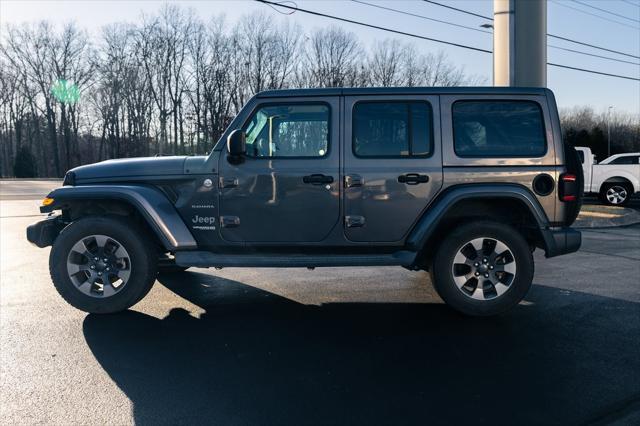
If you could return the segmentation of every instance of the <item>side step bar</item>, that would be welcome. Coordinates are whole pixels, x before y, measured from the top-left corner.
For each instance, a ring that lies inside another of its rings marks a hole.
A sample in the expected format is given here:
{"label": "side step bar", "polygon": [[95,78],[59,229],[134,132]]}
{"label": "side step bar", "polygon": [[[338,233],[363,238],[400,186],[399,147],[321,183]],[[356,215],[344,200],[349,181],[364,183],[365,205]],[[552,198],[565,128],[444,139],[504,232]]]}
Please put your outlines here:
{"label": "side step bar", "polygon": [[206,251],[180,251],[175,253],[175,261],[177,265],[187,267],[310,267],[369,266],[410,266],[414,261],[417,253],[410,251],[400,251],[390,254],[369,254],[347,255],[338,254],[320,255],[294,255],[286,254],[282,255],[266,254],[218,254]]}

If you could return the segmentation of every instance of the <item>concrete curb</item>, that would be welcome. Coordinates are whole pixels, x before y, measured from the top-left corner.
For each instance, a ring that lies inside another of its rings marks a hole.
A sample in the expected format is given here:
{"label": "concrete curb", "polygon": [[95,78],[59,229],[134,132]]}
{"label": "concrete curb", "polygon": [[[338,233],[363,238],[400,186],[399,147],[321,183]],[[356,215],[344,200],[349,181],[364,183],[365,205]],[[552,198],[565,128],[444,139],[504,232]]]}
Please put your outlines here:
{"label": "concrete curb", "polygon": [[62,181],[62,178],[0,178],[0,182],[5,181],[26,181],[24,182],[33,181]]}
{"label": "concrete curb", "polygon": [[580,214],[572,227],[585,229],[588,228],[602,228],[628,226],[640,223],[640,211],[629,208],[600,205],[583,205]]}

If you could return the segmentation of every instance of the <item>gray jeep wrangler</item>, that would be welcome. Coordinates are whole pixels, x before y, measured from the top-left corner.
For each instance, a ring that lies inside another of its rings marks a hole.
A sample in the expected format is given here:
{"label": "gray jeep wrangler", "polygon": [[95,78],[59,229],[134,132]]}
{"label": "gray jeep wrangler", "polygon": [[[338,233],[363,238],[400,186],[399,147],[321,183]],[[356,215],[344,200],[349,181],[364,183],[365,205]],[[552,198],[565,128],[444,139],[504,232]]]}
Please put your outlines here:
{"label": "gray jeep wrangler", "polygon": [[208,156],[139,158],[107,161],[76,168],[66,174],[63,187],[53,190],[44,201],[40,212],[61,211],[27,228],[28,240],[40,247],[51,246],[50,271],[54,285],[68,303],[86,312],[107,313],[125,310],[143,298],[151,288],[158,272],[183,270],[189,267],[317,267],[394,265],[430,272],[434,287],[447,304],[468,315],[493,315],[519,304],[530,288],[534,273],[533,250],[541,248],[548,258],[578,250],[582,234],[569,228],[580,210],[582,195],[582,171],[574,149],[564,146],[554,96],[547,88],[394,88],[289,90],[261,92],[247,103]]}

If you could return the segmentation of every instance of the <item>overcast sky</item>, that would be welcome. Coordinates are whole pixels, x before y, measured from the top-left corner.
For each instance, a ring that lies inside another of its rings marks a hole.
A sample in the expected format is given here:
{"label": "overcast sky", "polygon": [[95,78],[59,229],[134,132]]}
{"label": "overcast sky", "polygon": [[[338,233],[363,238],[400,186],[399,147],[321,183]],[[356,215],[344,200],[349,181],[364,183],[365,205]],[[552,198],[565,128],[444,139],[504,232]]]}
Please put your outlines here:
{"label": "overcast sky", "polygon": [[[609,14],[570,0],[548,0],[548,33],[554,34],[640,56],[640,0],[580,0],[592,6],[608,10]],[[0,24],[15,24],[46,19],[59,24],[74,20],[96,35],[104,24],[119,21],[136,22],[142,14],[154,14],[167,1],[45,0],[0,0]],[[411,38],[304,14],[299,12],[286,16],[265,5],[250,1],[183,0],[170,2],[194,9],[203,19],[219,14],[226,14],[228,24],[233,24],[241,15],[254,10],[261,10],[279,20],[289,20],[297,23],[305,30],[331,25],[338,25],[357,34],[364,43],[390,37],[413,42],[418,49],[424,52],[443,50],[456,65],[463,66],[468,73],[482,75],[491,84],[492,59],[490,54],[478,52]],[[549,67],[548,72],[548,85],[555,93],[560,106],[591,105],[598,111],[605,111],[610,104],[620,110],[640,115],[640,82],[620,79]],[[295,0],[299,7],[435,38],[487,49],[492,49],[492,35],[403,15],[346,0],[326,1]],[[567,65],[640,78],[640,66],[601,59],[549,48],[547,61]],[[375,4],[477,28],[488,21],[421,1],[385,0]],[[442,3],[484,15],[492,16],[493,0],[437,0]],[[569,43],[550,39],[549,44],[635,62],[640,60]]]}

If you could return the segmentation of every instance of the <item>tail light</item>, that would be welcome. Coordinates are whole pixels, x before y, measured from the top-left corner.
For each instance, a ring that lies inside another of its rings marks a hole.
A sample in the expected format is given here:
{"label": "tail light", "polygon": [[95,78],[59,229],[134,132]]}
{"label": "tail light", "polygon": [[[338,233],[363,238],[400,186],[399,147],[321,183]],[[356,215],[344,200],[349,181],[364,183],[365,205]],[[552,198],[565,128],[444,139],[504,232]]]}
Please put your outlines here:
{"label": "tail light", "polygon": [[566,167],[565,172],[559,176],[558,189],[559,199],[564,202],[564,226],[571,226],[577,217],[581,209],[584,189],[584,182],[583,169],[577,151],[572,147],[565,145],[565,161]]}
{"label": "tail light", "polygon": [[578,186],[578,180],[576,175],[571,173],[565,173],[560,176],[559,195],[561,201],[569,202],[578,200],[579,189]]}

